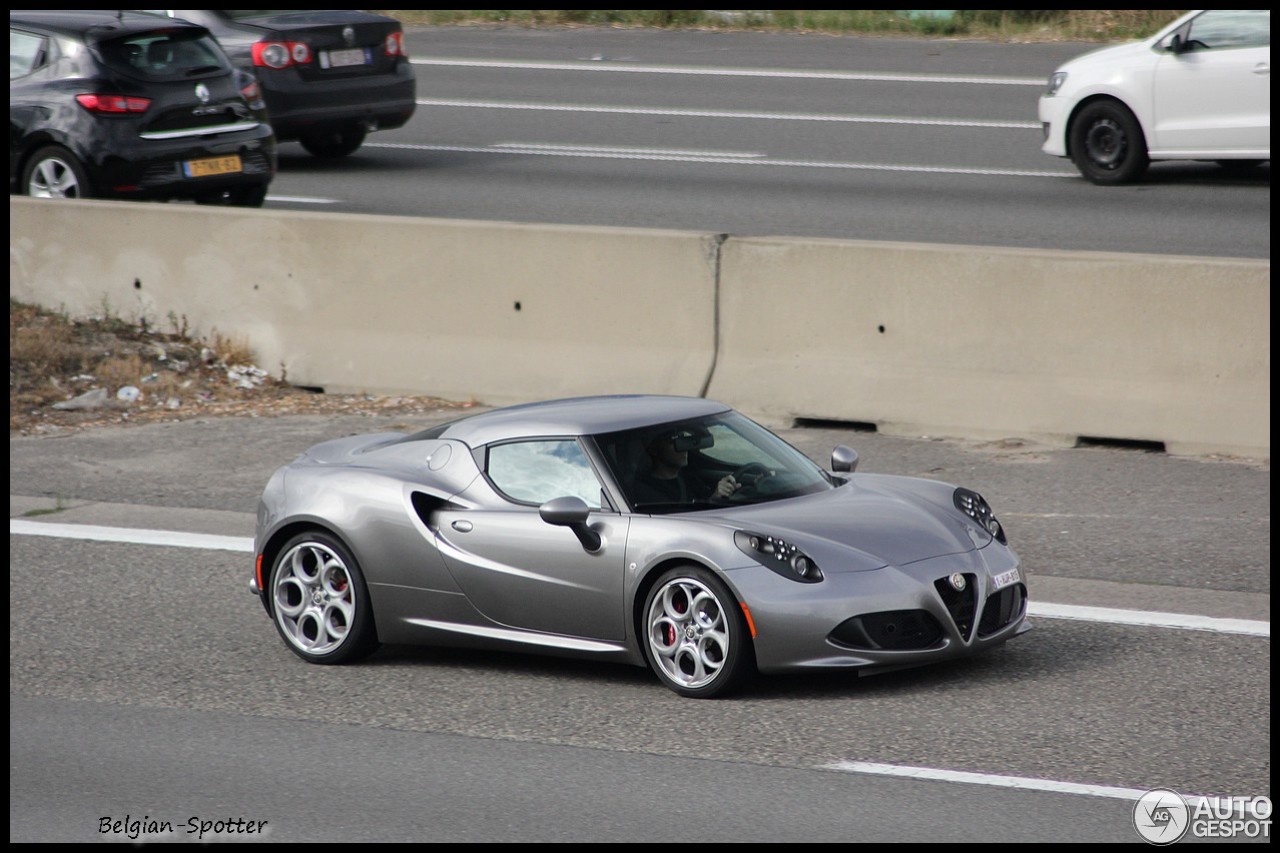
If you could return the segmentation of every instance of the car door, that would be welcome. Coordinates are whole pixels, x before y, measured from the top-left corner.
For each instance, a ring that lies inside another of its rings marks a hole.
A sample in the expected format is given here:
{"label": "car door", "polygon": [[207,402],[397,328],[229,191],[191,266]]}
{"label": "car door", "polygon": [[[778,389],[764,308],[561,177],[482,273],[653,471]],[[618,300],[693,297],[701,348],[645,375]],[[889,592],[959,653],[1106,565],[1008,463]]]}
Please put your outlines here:
{"label": "car door", "polygon": [[1150,147],[1159,152],[1207,152],[1270,151],[1269,10],[1209,10],[1189,22],[1181,31],[1185,51],[1164,55],[1158,62],[1153,83],[1155,136]]}
{"label": "car door", "polygon": [[[456,582],[476,608],[489,619],[512,628],[603,640],[621,640],[626,635],[623,601],[625,549],[628,519],[609,507],[601,482],[577,438],[542,438],[501,443],[485,448],[485,483],[496,499],[474,509],[443,509],[436,515],[442,554]],[[570,529],[543,522],[537,507],[551,499],[566,496],[581,497],[592,510],[588,523],[602,538],[601,548],[589,552]]]}

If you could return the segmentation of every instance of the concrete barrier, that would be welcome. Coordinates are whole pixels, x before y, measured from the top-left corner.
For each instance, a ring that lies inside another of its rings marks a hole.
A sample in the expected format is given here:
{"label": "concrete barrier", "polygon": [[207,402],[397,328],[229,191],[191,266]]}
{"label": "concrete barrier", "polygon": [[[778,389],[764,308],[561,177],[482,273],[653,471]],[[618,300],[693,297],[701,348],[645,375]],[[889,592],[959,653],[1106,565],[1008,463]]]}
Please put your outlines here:
{"label": "concrete barrier", "polygon": [[1161,442],[1175,454],[1232,454],[1269,457],[1269,262],[1124,254],[764,238],[729,240],[722,249],[720,350],[708,395],[775,418],[807,417],[875,423],[882,432],[980,437],[1022,436],[1070,442],[1085,437]]}
{"label": "concrete barrier", "polygon": [[1162,442],[1172,454],[1238,454],[1270,459],[1269,261],[1218,259],[774,238],[728,239],[709,234],[103,202],[54,202],[11,197],[11,297],[82,315],[112,313],[160,325],[184,317],[198,333],[245,337],[262,367],[293,382],[337,392],[412,393],[497,404],[593,393],[706,394],[770,421],[801,417],[869,422],[890,433],[1076,441],[1080,437]]}
{"label": "concrete barrier", "polygon": [[322,387],[332,392],[414,393],[497,404],[580,394],[637,392],[699,395],[713,362],[715,237],[684,232],[545,226],[97,201],[55,202],[11,197],[11,297],[87,316],[110,310],[123,318],[145,317],[164,329],[172,318],[186,317],[195,331],[247,338],[261,367],[296,384]]}

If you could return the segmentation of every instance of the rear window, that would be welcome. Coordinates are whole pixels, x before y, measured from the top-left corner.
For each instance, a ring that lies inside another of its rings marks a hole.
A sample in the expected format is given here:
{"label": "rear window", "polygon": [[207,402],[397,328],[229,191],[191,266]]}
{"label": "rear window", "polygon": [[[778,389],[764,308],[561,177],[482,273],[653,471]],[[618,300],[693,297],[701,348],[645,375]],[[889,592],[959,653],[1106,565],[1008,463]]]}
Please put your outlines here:
{"label": "rear window", "polygon": [[96,46],[96,51],[103,63],[111,70],[138,78],[150,80],[181,80],[228,72],[230,67],[220,47],[203,30],[184,29],[165,31],[153,31],[100,42]]}
{"label": "rear window", "polygon": [[245,20],[264,17],[274,17],[286,15],[300,14],[319,10],[287,9],[277,9],[275,10],[222,10],[222,13],[233,20]]}

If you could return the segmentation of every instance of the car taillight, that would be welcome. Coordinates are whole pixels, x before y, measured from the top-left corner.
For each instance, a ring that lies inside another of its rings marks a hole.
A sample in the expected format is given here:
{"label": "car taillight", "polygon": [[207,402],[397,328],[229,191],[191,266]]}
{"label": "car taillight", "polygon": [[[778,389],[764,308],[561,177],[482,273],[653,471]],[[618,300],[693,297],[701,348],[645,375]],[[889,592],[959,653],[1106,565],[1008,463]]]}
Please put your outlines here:
{"label": "car taillight", "polygon": [[403,36],[402,32],[395,32],[387,35],[384,41],[384,50],[387,56],[407,56],[403,43]]}
{"label": "car taillight", "polygon": [[106,94],[78,94],[75,99],[83,107],[92,113],[99,114],[136,114],[146,112],[152,100],[145,98]]}
{"label": "car taillight", "polygon": [[307,43],[280,41],[259,41],[252,46],[252,56],[254,65],[280,69],[293,65],[303,65],[311,62],[311,51]]}

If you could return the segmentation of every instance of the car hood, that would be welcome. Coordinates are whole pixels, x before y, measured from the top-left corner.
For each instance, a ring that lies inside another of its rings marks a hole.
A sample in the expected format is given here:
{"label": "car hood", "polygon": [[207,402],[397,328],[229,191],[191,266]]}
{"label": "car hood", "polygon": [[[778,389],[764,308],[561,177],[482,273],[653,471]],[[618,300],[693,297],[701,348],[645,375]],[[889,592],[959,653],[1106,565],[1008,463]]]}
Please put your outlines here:
{"label": "car hood", "polygon": [[1149,58],[1152,52],[1153,38],[1138,42],[1134,42],[1097,49],[1073,58],[1060,66],[1058,70],[1071,72],[1097,65],[1102,66],[1117,66],[1133,60]]}
{"label": "car hood", "polygon": [[990,537],[970,526],[959,512],[948,507],[954,487],[943,484],[898,477],[858,477],[852,482],[830,491],[796,498],[698,514],[701,519],[714,519],[728,526],[755,534],[779,536],[801,548],[826,572],[871,570],[889,565],[900,566],[935,557],[972,551],[990,541]]}

